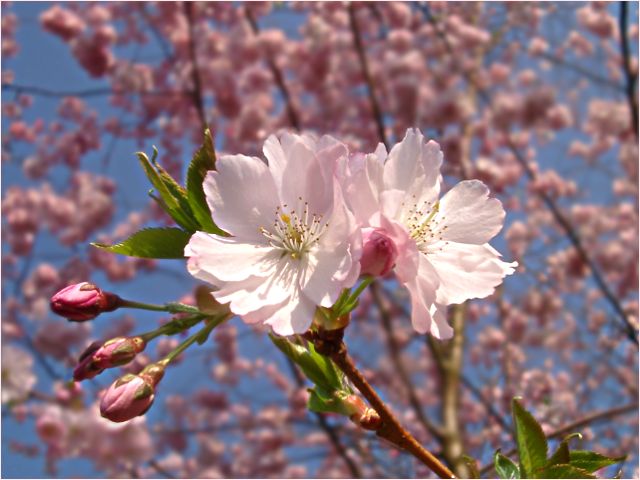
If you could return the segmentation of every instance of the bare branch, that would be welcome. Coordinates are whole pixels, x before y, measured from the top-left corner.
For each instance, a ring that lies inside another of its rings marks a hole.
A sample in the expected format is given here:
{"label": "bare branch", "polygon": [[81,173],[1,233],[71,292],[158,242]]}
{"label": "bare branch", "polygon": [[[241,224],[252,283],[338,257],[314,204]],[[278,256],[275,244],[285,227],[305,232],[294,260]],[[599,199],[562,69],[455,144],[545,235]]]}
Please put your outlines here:
{"label": "bare branch", "polygon": [[363,76],[367,86],[368,94],[373,116],[376,124],[379,139],[385,146],[388,152],[389,146],[385,131],[383,115],[375,93],[375,87],[373,79],[371,75],[364,48],[362,41],[360,30],[357,23],[354,4],[350,1],[348,9],[350,25],[361,67]]}
{"label": "bare branch", "polygon": [[[267,63],[271,71],[277,86],[280,91],[284,101],[290,124],[296,130],[301,131],[301,124],[297,113],[293,105],[290,92],[284,80],[284,76],[273,59],[267,55]],[[254,34],[258,36],[259,30],[258,25],[250,9],[245,7],[245,15]]]}

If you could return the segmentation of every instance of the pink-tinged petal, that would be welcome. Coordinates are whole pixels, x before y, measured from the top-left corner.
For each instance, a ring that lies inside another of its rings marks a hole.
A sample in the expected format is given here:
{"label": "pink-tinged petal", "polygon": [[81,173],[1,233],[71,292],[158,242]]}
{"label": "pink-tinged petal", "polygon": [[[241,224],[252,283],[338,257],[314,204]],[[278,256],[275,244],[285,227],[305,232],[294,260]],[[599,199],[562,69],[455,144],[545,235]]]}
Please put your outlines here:
{"label": "pink-tinged petal", "polygon": [[432,331],[433,316],[432,318],[431,307],[434,303],[436,298],[437,280],[435,277],[425,273],[423,276],[419,275],[405,284],[410,294],[411,308],[411,320],[413,328],[420,334],[424,334]]}
{"label": "pink-tinged petal", "polygon": [[272,134],[266,140],[263,147],[263,152],[268,162],[268,167],[273,176],[277,190],[280,191],[282,187],[282,180],[287,163],[287,158],[280,141],[277,136]]}
{"label": "pink-tinged petal", "polygon": [[243,321],[250,324],[263,323],[271,317],[286,304],[289,300],[289,297],[283,301],[277,304],[264,306],[257,310],[248,313],[241,316]]}
{"label": "pink-tinged petal", "polygon": [[234,238],[228,238],[202,232],[195,232],[185,249],[185,255],[192,257],[197,257],[197,268],[222,281],[239,281],[251,276],[265,277],[271,273],[282,255],[269,245],[259,245],[239,242]]}
{"label": "pink-tinged petal", "polygon": [[431,335],[439,339],[444,340],[452,338],[454,334],[454,329],[447,323],[447,307],[442,305],[432,304],[431,309],[432,321],[430,329]]}
{"label": "pink-tinged petal", "polygon": [[309,205],[310,212],[318,214],[324,214],[330,209],[333,196],[333,174],[337,157],[346,153],[346,147],[337,143],[332,143],[329,139],[324,139],[322,144],[324,149],[318,150],[319,146],[315,138],[309,135],[297,135],[284,133],[278,138],[272,135],[266,141],[263,150],[269,164],[281,202],[287,205],[289,210],[294,209],[299,212],[304,208],[300,198]]}
{"label": "pink-tinged petal", "polygon": [[[502,227],[505,215],[501,202],[497,199],[489,197],[489,190],[483,183],[477,180],[461,181],[449,191],[441,200],[438,214],[434,217],[433,222],[438,222],[438,226],[442,240],[480,245],[486,243],[498,233]],[[446,229],[441,228],[446,225]]]}
{"label": "pink-tinged petal", "polygon": [[374,214],[379,211],[379,198],[380,194],[383,190],[383,166],[378,157],[374,154],[364,156],[360,164],[360,160],[357,160],[353,165],[349,164],[350,173],[347,180],[344,185],[345,197],[357,221],[362,224],[366,225]]}
{"label": "pink-tinged petal", "polygon": [[496,286],[500,284],[505,276],[513,273],[516,266],[516,262],[509,263],[499,260],[500,254],[488,244],[482,245],[462,244],[451,242],[447,244],[441,242],[433,246],[433,252],[427,255],[428,260],[433,266],[437,272],[440,282],[437,294],[437,302],[445,305],[459,303],[474,298],[483,298],[493,293]]}
{"label": "pink-tinged petal", "polygon": [[[301,270],[300,287],[306,296],[318,305],[329,307],[337,300],[343,288],[350,288],[356,281],[359,271],[359,257],[361,253],[361,241],[359,232],[351,213],[338,202],[338,206],[331,216],[328,229],[316,248],[309,253]],[[335,194],[339,196],[339,190]]]}
{"label": "pink-tinged petal", "polygon": [[414,195],[416,200],[421,202],[423,194],[432,189],[437,189],[436,196],[439,191],[440,167],[442,163],[443,155],[438,144],[432,140],[427,143],[418,129],[408,129],[403,140],[392,148],[384,167],[385,189],[394,189],[403,191],[410,200]]}
{"label": "pink-tinged petal", "polygon": [[409,234],[404,227],[384,216],[380,216],[379,223],[380,227],[384,229],[387,234],[393,241],[397,251],[397,255],[394,269],[398,280],[402,283],[410,282],[418,273],[419,268],[420,254],[414,240],[410,238]]}
{"label": "pink-tinged petal", "polygon": [[293,262],[283,258],[273,269],[267,278],[259,277],[250,277],[241,281],[224,283],[218,291],[213,292],[214,297],[221,303],[230,302],[230,308],[233,313],[243,316],[267,305],[279,304],[288,298],[297,287],[299,273]]}
{"label": "pink-tinged petal", "polygon": [[286,336],[304,333],[310,326],[313,320],[316,308],[315,303],[308,299],[300,291],[295,290],[289,300],[268,319],[264,322],[272,327],[275,333],[282,336]]}
{"label": "pink-tinged petal", "polygon": [[260,232],[259,227],[273,224],[275,211],[279,203],[277,193],[273,179],[267,165],[258,158],[241,155],[222,156],[216,164],[217,171],[208,173],[203,185],[209,207],[214,220],[218,226],[232,235],[246,241],[264,242],[264,238]]}

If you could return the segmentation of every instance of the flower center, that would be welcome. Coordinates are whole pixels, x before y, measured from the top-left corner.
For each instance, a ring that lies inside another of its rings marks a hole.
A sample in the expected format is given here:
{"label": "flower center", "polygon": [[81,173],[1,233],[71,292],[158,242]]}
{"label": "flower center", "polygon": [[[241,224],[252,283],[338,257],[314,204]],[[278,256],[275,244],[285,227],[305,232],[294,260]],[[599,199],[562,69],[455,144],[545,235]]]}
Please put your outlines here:
{"label": "flower center", "polygon": [[260,226],[260,232],[269,240],[269,244],[282,252],[282,256],[288,255],[294,259],[300,259],[317,244],[330,224],[322,222],[322,215],[309,212],[308,202],[299,197],[298,202],[299,208],[290,210],[286,214],[287,204],[277,207],[275,211],[275,218],[271,230]]}
{"label": "flower center", "polygon": [[[425,201],[421,204],[414,203],[407,211],[405,217],[405,224],[408,228],[410,237],[415,241],[418,248],[421,252],[427,254],[432,252],[429,247],[443,240],[442,234],[448,227],[444,223],[446,216],[435,217],[439,210],[439,201],[434,204]],[[442,246],[438,249],[442,250]]]}

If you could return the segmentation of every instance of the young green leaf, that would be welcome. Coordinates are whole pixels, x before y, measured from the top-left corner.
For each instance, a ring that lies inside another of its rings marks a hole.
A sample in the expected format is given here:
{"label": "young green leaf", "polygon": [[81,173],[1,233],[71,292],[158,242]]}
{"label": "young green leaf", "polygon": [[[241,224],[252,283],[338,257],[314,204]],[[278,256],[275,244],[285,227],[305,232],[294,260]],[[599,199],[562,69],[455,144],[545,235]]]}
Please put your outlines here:
{"label": "young green leaf", "polygon": [[568,442],[567,440],[563,440],[560,444],[557,449],[554,453],[549,459],[547,463],[548,466],[559,464],[568,464],[570,461],[570,454]]}
{"label": "young green leaf", "polygon": [[[147,176],[152,184],[158,192],[162,201],[162,206],[175,222],[189,232],[195,232],[198,228],[198,224],[193,215],[186,197],[186,193],[181,193],[181,188],[167,173],[164,177],[159,173],[149,160],[145,153],[138,152],[138,158]],[[154,150],[154,160],[157,152]]]}
{"label": "young green leaf", "polygon": [[570,452],[570,458],[569,462],[571,466],[579,468],[591,473],[592,473],[602,468],[624,461],[627,456],[615,457],[609,457],[595,452],[582,450],[575,450]]}
{"label": "young green leaf", "polygon": [[146,228],[135,233],[122,242],[114,245],[108,245],[100,243],[93,243],[90,245],[115,253],[135,257],[144,258],[167,259],[180,259],[184,258],[184,249],[192,234],[178,228]]}
{"label": "young green leaf", "polygon": [[196,151],[188,168],[186,181],[187,191],[187,197],[193,213],[200,226],[200,230],[221,235],[226,233],[216,226],[212,218],[211,213],[207,204],[203,188],[203,182],[207,172],[215,169],[215,151],[213,147],[213,140],[209,128],[205,132],[203,145]]}
{"label": "young green leaf", "polygon": [[496,472],[501,479],[521,479],[520,471],[519,467],[512,460],[505,456],[500,453],[500,450],[497,450],[494,456],[494,464]]}
{"label": "young green leaf", "polygon": [[269,335],[272,341],[283,353],[300,367],[307,378],[313,382],[316,386],[329,395],[335,391],[348,389],[343,385],[342,376],[338,370],[330,359],[317,353],[311,343],[308,343],[308,349],[301,345],[296,344],[282,337],[278,337],[274,335]]}
{"label": "young green leaf", "polygon": [[548,466],[537,470],[532,478],[549,479],[594,479],[596,477],[587,471],[567,464],[559,464],[557,465]]}
{"label": "young green leaf", "polygon": [[527,411],[522,406],[517,399],[513,399],[512,404],[512,410],[515,429],[516,440],[520,462],[520,470],[522,477],[526,478],[530,476],[533,471],[546,465],[548,447],[545,435],[542,429],[533,416]]}

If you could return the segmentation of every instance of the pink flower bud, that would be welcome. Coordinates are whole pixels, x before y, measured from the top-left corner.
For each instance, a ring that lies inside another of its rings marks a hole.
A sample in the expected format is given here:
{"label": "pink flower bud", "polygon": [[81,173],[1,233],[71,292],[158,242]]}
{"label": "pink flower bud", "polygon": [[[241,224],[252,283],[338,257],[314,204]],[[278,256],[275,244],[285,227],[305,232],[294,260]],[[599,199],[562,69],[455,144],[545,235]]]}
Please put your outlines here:
{"label": "pink flower bud", "polygon": [[100,410],[103,417],[115,422],[124,422],[144,414],[152,406],[155,396],[155,387],[164,374],[164,366],[157,364],[148,365],[139,375],[127,374],[120,378],[110,386],[104,394],[100,403]]}
{"label": "pink flower bud", "polygon": [[393,268],[398,252],[395,244],[391,238],[387,235],[385,230],[377,228],[375,229],[368,228],[363,230],[363,248],[362,257],[360,261],[361,267],[361,274],[366,275],[381,276],[385,275]]}
{"label": "pink flower bud", "polygon": [[73,374],[74,380],[79,381],[95,377],[105,369],[126,364],[133,360],[137,354],[144,350],[146,343],[141,337],[117,337],[102,344],[95,342],[88,347],[79,358],[79,362],[75,369]]}
{"label": "pink flower bud", "polygon": [[104,292],[96,286],[87,282],[71,285],[59,291],[51,298],[50,305],[53,312],[68,319],[68,320],[81,322],[93,319],[99,314],[103,312],[113,311],[120,306],[120,298],[115,294],[108,292]]}

